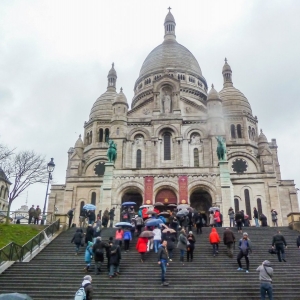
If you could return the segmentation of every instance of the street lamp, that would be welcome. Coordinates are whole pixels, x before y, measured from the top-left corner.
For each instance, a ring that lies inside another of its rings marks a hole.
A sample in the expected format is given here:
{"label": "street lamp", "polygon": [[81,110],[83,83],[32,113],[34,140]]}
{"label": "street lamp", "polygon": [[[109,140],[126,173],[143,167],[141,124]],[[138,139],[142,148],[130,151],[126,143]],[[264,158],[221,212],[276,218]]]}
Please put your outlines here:
{"label": "street lamp", "polygon": [[47,170],[49,175],[48,176],[48,181],[46,193],[45,198],[43,210],[42,220],[41,221],[41,225],[44,225],[44,222],[46,218],[45,213],[46,209],[46,205],[47,201],[48,191],[50,180],[52,180],[52,172],[54,171],[55,165],[52,157],[51,160],[47,165]]}

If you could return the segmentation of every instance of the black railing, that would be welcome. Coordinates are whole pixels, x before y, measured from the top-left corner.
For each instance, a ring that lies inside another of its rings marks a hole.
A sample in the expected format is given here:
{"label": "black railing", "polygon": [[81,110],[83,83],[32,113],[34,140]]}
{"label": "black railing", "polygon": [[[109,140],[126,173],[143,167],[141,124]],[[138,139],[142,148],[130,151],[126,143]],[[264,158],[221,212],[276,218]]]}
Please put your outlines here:
{"label": "black railing", "polygon": [[60,221],[59,219],[53,223],[45,228],[44,230],[40,232],[34,237],[25,244],[21,246],[13,242],[12,242],[0,249],[0,265],[7,261],[23,261],[29,254],[31,255],[33,251],[40,247],[45,238],[45,233],[47,237],[48,237],[52,236],[55,232],[59,230],[60,226]]}
{"label": "black railing", "polygon": [[[29,218],[29,216],[28,211],[16,210],[18,211],[10,211],[9,213],[9,217],[11,222],[16,223],[19,219],[20,224],[28,224]],[[39,220],[39,224],[41,224],[41,220],[43,219],[46,220],[47,223],[52,223],[54,220],[54,213],[52,212],[45,212],[45,215],[40,215]],[[7,211],[0,211],[0,223],[4,223],[6,221],[7,215]],[[31,224],[33,224],[34,220],[32,217]]]}

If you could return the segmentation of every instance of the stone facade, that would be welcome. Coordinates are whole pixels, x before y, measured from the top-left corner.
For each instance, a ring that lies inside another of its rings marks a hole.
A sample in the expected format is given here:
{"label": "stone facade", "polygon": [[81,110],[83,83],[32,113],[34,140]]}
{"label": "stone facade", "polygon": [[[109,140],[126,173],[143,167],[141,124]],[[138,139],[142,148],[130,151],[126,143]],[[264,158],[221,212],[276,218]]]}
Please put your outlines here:
{"label": "stone facade", "polygon": [[[282,180],[278,160],[276,139],[269,142],[263,133],[258,133],[258,118],[252,114],[251,107],[247,99],[232,83],[232,71],[226,59],[222,72],[224,80],[224,87],[219,93],[212,87],[209,92],[206,81],[197,61],[191,52],[176,41],[175,30],[176,25],[173,15],[169,12],[165,20],[165,34],[163,43],[154,49],[145,60],[134,86],[134,95],[130,111],[126,97],[122,90],[118,94],[116,90],[117,74],[113,65],[108,74],[108,84],[107,91],[97,99],[92,108],[89,119],[84,125],[84,137],[77,140],[74,147],[69,149],[66,181],[64,185],[52,185],[48,208],[49,213],[56,207],[59,213],[65,213],[71,208],[75,207],[77,217],[82,204],[93,203],[102,211],[107,207],[116,206],[117,216],[122,202],[130,200],[139,203],[153,203],[159,198],[165,203],[189,203],[198,209],[207,211],[210,206],[220,206],[227,224],[227,212],[230,205],[236,210],[244,209],[252,218],[253,207],[257,207],[260,213],[264,213],[270,222],[270,209],[277,209],[280,225],[287,225],[287,213],[298,211],[298,200],[294,180]],[[216,136],[225,137],[227,149],[227,160],[219,162],[216,151],[217,146]],[[118,151],[115,165],[107,162],[108,139],[113,139],[117,146]]]}

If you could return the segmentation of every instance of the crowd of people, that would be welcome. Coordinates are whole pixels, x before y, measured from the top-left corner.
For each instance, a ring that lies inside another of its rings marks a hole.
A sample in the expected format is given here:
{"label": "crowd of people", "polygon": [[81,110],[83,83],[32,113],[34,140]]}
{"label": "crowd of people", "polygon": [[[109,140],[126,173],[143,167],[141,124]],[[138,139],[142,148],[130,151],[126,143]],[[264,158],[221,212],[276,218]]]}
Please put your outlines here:
{"label": "crowd of people", "polygon": [[[121,248],[127,253],[134,238],[138,237],[135,247],[140,256],[140,262],[144,263],[146,259],[146,253],[153,251],[157,256],[157,262],[161,269],[161,286],[168,286],[169,284],[166,280],[166,273],[169,263],[173,261],[174,250],[179,249],[179,260],[182,265],[193,260],[196,243],[196,238],[193,232],[194,227],[197,234],[201,234],[204,226],[212,226],[209,236],[209,243],[211,244],[213,258],[219,254],[219,246],[221,239],[216,227],[222,227],[223,217],[218,207],[210,211],[209,218],[203,213],[190,209],[185,215],[176,210],[161,211],[154,207],[143,207],[136,213],[133,207],[123,208],[120,219],[130,225],[119,227],[116,231],[114,237],[110,237],[106,242],[101,239],[101,227],[107,227],[110,219],[109,227],[113,226],[115,214],[115,209],[106,209],[102,215],[100,210],[96,217],[95,213],[87,212],[82,213],[80,218],[88,221],[88,225],[84,234],[85,221],[80,223],[82,228],[78,228],[71,242],[75,243],[75,255],[77,255],[81,245],[85,247],[84,259],[85,263],[84,271],[89,272],[93,261],[95,275],[101,274],[105,269],[111,279],[120,275]],[[230,227],[236,226],[239,234],[246,227],[251,225],[243,210],[235,213],[231,207],[228,212],[230,226],[223,231],[223,242],[227,249],[228,258],[233,258],[236,239],[235,235]],[[250,264],[249,255],[252,251],[252,243],[247,233],[243,232],[241,237],[238,241],[237,270],[249,273]],[[256,270],[260,272],[261,290],[261,299],[265,299],[266,292],[272,300],[272,282],[273,270],[269,261],[265,261]],[[272,247],[277,254],[279,261],[286,262],[285,256],[286,240],[279,230],[272,240]],[[84,282],[90,278],[87,291],[92,296],[91,277],[84,276]],[[256,220],[260,219],[257,211],[254,207],[253,216],[256,226],[260,226]],[[272,210],[272,219],[276,227],[277,215],[276,210]],[[159,224],[148,227],[152,220],[160,220]],[[142,236],[143,232],[151,232],[150,236]],[[300,235],[296,245],[300,248]],[[246,266],[244,270],[242,263],[244,257]],[[103,265],[106,257],[107,264]]]}

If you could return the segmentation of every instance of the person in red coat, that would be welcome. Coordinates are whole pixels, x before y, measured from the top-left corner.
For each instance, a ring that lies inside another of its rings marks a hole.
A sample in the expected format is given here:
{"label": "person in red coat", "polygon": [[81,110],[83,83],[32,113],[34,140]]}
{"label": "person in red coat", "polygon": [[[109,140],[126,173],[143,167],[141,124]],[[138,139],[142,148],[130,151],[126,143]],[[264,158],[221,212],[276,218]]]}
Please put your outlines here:
{"label": "person in red coat", "polygon": [[147,220],[149,216],[147,213],[148,209],[146,207],[142,209],[142,217],[145,222],[146,218]]}
{"label": "person in red coat", "polygon": [[220,214],[219,210],[216,210],[214,214],[215,227],[221,227],[220,225],[221,221]]}
{"label": "person in red coat", "polygon": [[218,233],[216,229],[217,228],[212,228],[211,232],[209,236],[209,241],[211,244],[213,248],[213,256],[215,257],[218,252],[218,245],[220,242],[220,238]]}
{"label": "person in red coat", "polygon": [[142,237],[140,237],[137,242],[136,247],[137,251],[141,254],[141,261],[143,264],[144,260],[144,256],[147,251],[148,238]]}

